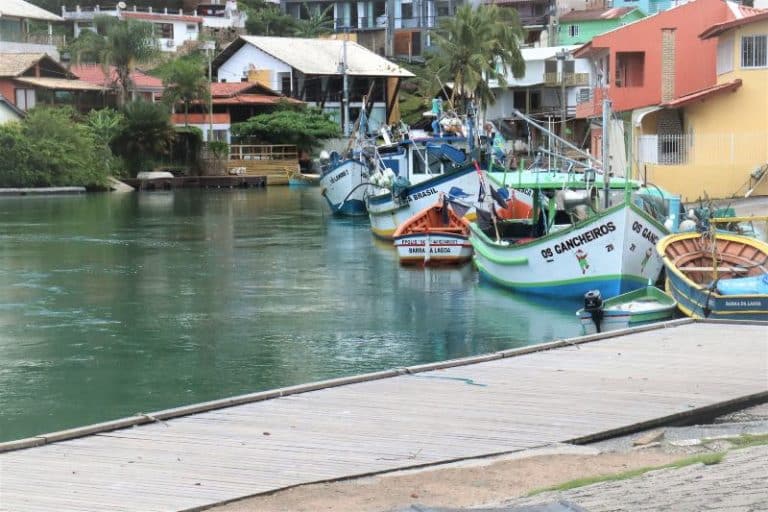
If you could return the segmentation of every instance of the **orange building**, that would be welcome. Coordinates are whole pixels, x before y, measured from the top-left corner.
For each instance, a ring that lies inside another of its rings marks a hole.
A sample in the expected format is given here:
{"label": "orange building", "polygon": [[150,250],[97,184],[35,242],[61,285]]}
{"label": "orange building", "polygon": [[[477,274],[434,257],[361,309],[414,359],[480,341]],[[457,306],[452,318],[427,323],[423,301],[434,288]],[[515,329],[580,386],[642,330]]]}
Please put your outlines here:
{"label": "orange building", "polygon": [[614,112],[624,112],[658,105],[717,84],[715,64],[717,51],[717,41],[700,39],[698,35],[715,24],[744,17],[754,13],[753,9],[721,0],[696,0],[599,35],[573,53],[576,58],[590,58],[600,82],[593,84],[592,94],[576,107],[577,118],[600,117],[603,97],[607,93]]}

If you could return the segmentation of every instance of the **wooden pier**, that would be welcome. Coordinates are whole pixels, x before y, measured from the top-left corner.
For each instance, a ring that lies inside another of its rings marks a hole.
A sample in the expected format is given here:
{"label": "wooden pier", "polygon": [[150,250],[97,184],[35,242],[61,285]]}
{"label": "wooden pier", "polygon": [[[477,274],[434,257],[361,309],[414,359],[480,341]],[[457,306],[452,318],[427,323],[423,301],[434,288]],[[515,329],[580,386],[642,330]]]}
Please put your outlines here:
{"label": "wooden pier", "polygon": [[0,510],[10,512],[43,511],[112,511],[199,510],[216,503],[293,486],[527,449],[558,442],[586,442],[671,422],[681,422],[768,399],[768,328],[765,324],[698,322],[683,320],[652,328],[590,336],[459,360],[281,389],[185,407],[0,445]]}

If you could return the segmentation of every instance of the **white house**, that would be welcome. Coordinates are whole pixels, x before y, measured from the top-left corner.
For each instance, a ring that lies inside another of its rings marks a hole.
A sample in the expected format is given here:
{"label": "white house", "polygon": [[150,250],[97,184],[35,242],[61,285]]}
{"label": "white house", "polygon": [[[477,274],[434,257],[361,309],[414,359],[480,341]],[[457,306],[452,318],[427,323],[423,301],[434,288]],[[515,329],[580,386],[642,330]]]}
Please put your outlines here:
{"label": "white house", "polygon": [[238,10],[237,1],[227,0],[223,5],[207,5],[191,11],[162,9],[158,11],[150,7],[126,6],[123,1],[114,6],[102,8],[99,4],[92,7],[82,7],[78,5],[68,10],[66,6],[62,6],[62,18],[73,24],[74,37],[78,37],[82,30],[94,30],[94,17],[99,16],[110,16],[122,19],[137,19],[155,24],[158,44],[162,51],[173,52],[189,40],[197,40],[202,32],[206,31],[208,35],[214,35],[224,30],[242,31],[245,25],[246,17],[245,13]]}
{"label": "white house", "polygon": [[[376,130],[380,124],[390,124],[398,118],[397,99],[401,79],[413,76],[410,72],[356,43],[340,40],[241,36],[213,60],[214,72],[219,82],[238,82],[250,79],[292,98],[304,101],[311,105],[319,106],[339,120],[342,127],[356,119],[362,105],[362,98],[370,93],[368,100],[372,107],[369,116],[369,129]],[[347,78],[350,116],[348,120],[342,119],[344,110],[343,84],[345,74]]]}
{"label": "white house", "polygon": [[[0,53],[45,53],[57,60],[59,56],[57,45],[64,43],[63,39],[53,34],[52,23],[57,22],[63,22],[62,18],[41,8],[22,0],[0,0]],[[32,22],[42,22],[47,24],[47,30],[43,33],[35,33],[30,30]]]}
{"label": "white house", "polygon": [[11,102],[6,99],[1,93],[0,95],[0,125],[4,124],[11,121],[16,121],[20,120],[24,117],[25,113],[17,107]]}
{"label": "white house", "polygon": [[[521,52],[526,64],[524,77],[516,78],[509,74],[506,78],[507,84],[504,89],[500,89],[497,82],[491,80],[490,84],[496,95],[496,102],[487,109],[487,119],[508,118],[514,109],[542,118],[548,116],[559,117],[562,113],[561,91],[562,87],[561,78],[565,76],[566,113],[570,118],[574,113],[579,95],[589,94],[589,89],[591,69],[588,59],[575,59],[569,54],[579,46],[561,46],[559,47],[524,48]],[[565,73],[561,72],[565,66]]]}

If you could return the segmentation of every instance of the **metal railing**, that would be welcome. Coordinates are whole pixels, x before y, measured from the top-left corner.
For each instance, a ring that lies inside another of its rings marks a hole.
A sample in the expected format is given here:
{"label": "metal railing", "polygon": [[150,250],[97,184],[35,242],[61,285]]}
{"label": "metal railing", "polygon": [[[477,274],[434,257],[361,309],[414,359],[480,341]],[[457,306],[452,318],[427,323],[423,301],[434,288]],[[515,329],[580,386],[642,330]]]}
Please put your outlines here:
{"label": "metal railing", "polygon": [[748,164],[752,162],[765,160],[768,149],[768,132],[748,132],[746,133],[693,134],[667,134],[645,135],[637,137],[637,158],[639,164],[679,165],[700,164],[712,165],[723,164]]}
{"label": "metal railing", "polygon": [[298,151],[296,145],[230,145],[230,160],[289,160],[296,161],[298,158]]}
{"label": "metal railing", "polygon": [[41,33],[0,33],[0,42],[6,42],[57,46],[62,46],[66,43],[66,39],[65,35]]}
{"label": "metal railing", "polygon": [[[590,77],[589,73],[565,73],[565,86],[585,86],[589,85]],[[561,84],[561,77],[562,73],[556,72],[550,72],[548,73],[544,73],[544,81],[546,86],[555,86]]]}

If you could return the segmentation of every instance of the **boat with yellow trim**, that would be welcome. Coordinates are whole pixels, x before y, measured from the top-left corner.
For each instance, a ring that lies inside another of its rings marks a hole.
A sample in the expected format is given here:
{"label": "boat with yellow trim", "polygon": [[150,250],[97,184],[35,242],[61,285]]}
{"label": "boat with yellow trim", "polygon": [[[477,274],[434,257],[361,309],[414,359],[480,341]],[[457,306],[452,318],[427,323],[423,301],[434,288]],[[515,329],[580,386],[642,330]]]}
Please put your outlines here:
{"label": "boat with yellow trim", "polygon": [[656,247],[657,254],[661,257],[666,270],[666,290],[677,300],[679,309],[688,316],[695,318],[768,321],[768,244],[753,238],[732,234],[718,232],[713,229],[703,233],[684,233],[669,235],[660,240]]}

